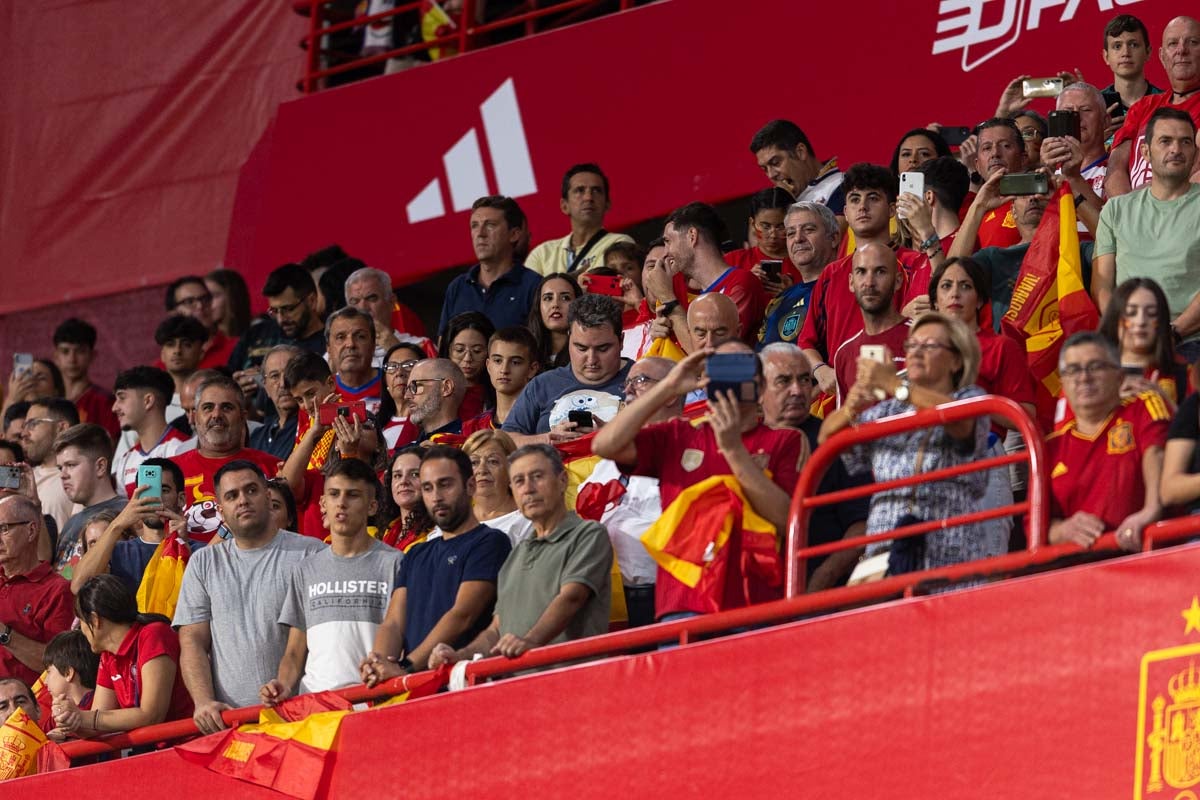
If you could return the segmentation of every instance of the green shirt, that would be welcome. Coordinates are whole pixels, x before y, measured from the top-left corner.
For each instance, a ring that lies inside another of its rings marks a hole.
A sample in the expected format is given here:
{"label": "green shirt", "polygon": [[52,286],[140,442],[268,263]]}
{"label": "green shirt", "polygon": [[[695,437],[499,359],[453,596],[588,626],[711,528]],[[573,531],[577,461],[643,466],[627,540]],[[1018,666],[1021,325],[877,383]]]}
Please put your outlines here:
{"label": "green shirt", "polygon": [[600,523],[584,520],[570,512],[548,536],[534,536],[519,543],[503,564],[498,577],[498,595],[495,611],[499,619],[500,636],[511,633],[523,638],[540,618],[565,584],[580,583],[591,591],[591,596],[570,621],[562,633],[548,643],[568,641],[607,632],[611,605],[611,575],[613,551],[606,529]]}

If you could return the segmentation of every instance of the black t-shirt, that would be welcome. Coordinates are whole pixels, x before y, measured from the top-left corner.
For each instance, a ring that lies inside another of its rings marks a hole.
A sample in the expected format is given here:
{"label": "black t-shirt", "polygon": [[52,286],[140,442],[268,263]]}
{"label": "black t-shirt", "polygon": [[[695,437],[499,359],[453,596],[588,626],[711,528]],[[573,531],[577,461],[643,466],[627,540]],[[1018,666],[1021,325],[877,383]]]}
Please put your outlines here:
{"label": "black t-shirt", "polygon": [[[1183,400],[1178,407],[1168,431],[1168,440],[1179,439],[1190,441],[1196,446],[1192,454],[1189,472],[1193,474],[1200,473],[1200,394],[1193,393]],[[1194,513],[1200,510],[1200,497],[1188,504],[1188,511]]]}

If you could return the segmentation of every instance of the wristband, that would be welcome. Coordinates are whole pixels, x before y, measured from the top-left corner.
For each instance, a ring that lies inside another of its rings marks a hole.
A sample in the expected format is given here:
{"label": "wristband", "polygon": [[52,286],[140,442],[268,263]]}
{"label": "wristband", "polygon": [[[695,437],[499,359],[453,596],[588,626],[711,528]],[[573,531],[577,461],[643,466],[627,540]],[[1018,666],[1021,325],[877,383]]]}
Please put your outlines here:
{"label": "wristband", "polygon": [[1086,202],[1086,198],[1082,193],[1075,195],[1074,200],[1074,204],[1077,209]]}
{"label": "wristband", "polygon": [[934,246],[940,246],[940,237],[935,231],[932,235],[921,243],[918,250],[922,252]]}
{"label": "wristband", "polygon": [[668,316],[680,305],[679,300],[671,300],[661,305],[656,313]]}

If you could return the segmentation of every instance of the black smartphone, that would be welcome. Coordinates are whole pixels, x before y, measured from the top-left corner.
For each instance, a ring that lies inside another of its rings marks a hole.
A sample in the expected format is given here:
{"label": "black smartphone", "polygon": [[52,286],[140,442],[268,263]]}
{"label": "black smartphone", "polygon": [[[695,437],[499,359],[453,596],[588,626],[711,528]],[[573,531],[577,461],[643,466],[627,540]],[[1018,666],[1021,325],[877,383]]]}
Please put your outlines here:
{"label": "black smartphone", "polygon": [[1057,110],[1048,113],[1048,137],[1059,137],[1072,136],[1078,141],[1081,137],[1081,120],[1079,112],[1070,110]]}
{"label": "black smartphone", "polygon": [[1009,196],[1018,195],[1043,195],[1049,193],[1049,182],[1045,173],[1035,172],[1031,173],[1018,173],[1003,175],[998,184],[998,190],[1001,195]]}
{"label": "black smartphone", "polygon": [[570,422],[575,423],[577,431],[594,429],[595,425],[592,413],[588,411],[575,409],[569,411],[568,418]]}
{"label": "black smartphone", "polygon": [[752,353],[719,353],[708,356],[705,365],[705,372],[709,380],[705,391],[710,400],[719,393],[733,392],[735,397],[744,402],[753,402],[758,400],[757,384],[755,380],[757,369],[757,356]]}
{"label": "black smartphone", "polygon": [[966,126],[942,126],[939,131],[940,135],[947,144],[951,146],[960,146],[971,134],[971,128]]}
{"label": "black smartphone", "polygon": [[765,259],[760,262],[762,270],[774,280],[779,280],[782,269],[782,260],[769,259]]}

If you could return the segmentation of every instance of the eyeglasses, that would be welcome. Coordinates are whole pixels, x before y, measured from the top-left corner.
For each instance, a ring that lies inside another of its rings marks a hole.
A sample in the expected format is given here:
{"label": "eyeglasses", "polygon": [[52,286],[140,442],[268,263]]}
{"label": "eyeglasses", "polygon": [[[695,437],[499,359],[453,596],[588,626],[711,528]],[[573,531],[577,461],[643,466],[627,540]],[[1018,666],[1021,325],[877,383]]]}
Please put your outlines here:
{"label": "eyeglasses", "polygon": [[420,385],[424,383],[436,382],[440,382],[444,379],[418,379],[414,380],[410,380],[406,386],[406,390],[409,394],[416,395],[422,391]]}
{"label": "eyeglasses", "polygon": [[1025,140],[1030,140],[1040,138],[1044,138],[1041,132],[1035,128],[1029,128],[1021,130],[1021,137]]}
{"label": "eyeglasses", "polygon": [[941,349],[957,352],[955,347],[943,343],[931,341],[920,342],[909,340],[904,343],[904,351],[909,354],[920,352],[929,353]]}
{"label": "eyeglasses", "polygon": [[24,426],[24,430],[28,430],[44,423],[57,423],[59,420],[52,418],[31,418],[25,420]]}
{"label": "eyeglasses", "polygon": [[0,523],[0,536],[6,535],[15,528],[24,525],[33,525],[37,520],[28,520],[26,521],[22,521],[7,523]]}
{"label": "eyeglasses", "polygon": [[1067,365],[1059,369],[1060,379],[1073,380],[1077,380],[1085,375],[1091,377],[1102,373],[1106,371],[1116,371],[1122,369],[1117,365],[1109,362],[1093,361],[1084,365],[1074,364]]}
{"label": "eyeglasses", "polygon": [[639,388],[647,384],[656,384],[661,380],[652,378],[646,375],[638,375],[630,378],[624,383],[623,388],[626,393],[634,389]]}
{"label": "eyeglasses", "polygon": [[290,304],[274,306],[269,306],[267,310],[267,314],[272,317],[277,317],[289,316],[304,304],[305,298]]}
{"label": "eyeglasses", "polygon": [[204,294],[195,296],[176,298],[175,307],[183,306],[196,307],[210,305],[213,299],[212,294]]}
{"label": "eyeglasses", "polygon": [[417,358],[401,362],[387,362],[382,367],[382,371],[387,374],[392,374],[400,372],[409,372],[418,362]]}
{"label": "eyeglasses", "polygon": [[763,234],[769,234],[773,233],[781,236],[786,234],[786,225],[782,224],[773,224],[762,222],[755,222],[754,225],[757,231]]}

